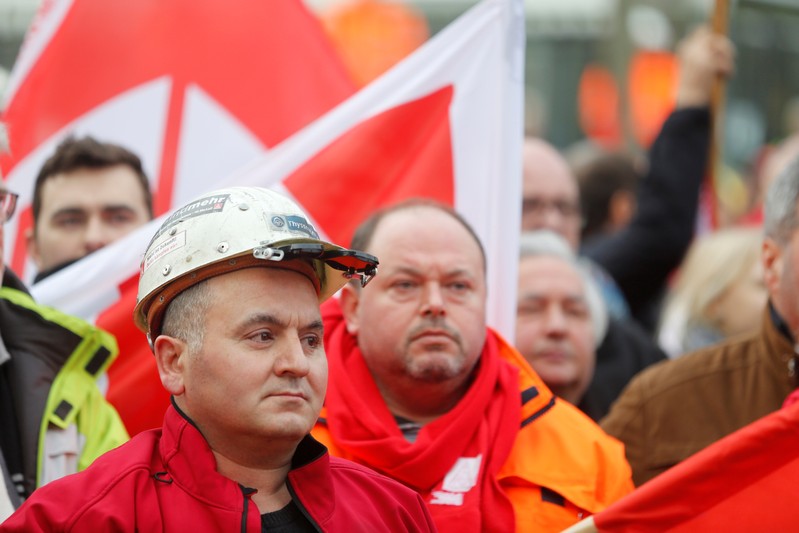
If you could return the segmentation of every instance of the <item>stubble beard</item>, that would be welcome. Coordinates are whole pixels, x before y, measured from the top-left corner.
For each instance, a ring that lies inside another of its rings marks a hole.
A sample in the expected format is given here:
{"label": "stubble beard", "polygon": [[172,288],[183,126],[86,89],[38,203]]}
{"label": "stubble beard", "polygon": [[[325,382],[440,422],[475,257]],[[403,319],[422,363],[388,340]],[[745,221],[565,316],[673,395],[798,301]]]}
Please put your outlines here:
{"label": "stubble beard", "polygon": [[[461,335],[447,326],[438,324],[434,326],[426,324],[413,330],[409,335],[404,347],[404,351],[402,359],[404,363],[402,371],[407,376],[415,380],[425,383],[441,383],[459,376],[463,371],[466,360],[466,356]],[[414,344],[424,344],[423,340],[412,340],[416,333],[430,327],[434,327],[445,330],[450,338],[450,342],[438,343],[430,343],[424,346],[414,346]],[[454,344],[455,352],[452,350]]]}

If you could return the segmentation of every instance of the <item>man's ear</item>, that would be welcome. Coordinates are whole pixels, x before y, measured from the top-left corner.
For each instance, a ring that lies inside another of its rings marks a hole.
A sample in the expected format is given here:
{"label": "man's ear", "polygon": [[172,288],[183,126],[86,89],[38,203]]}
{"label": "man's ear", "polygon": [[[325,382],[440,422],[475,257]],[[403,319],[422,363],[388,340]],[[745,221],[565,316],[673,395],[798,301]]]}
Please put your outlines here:
{"label": "man's ear", "polygon": [[185,367],[185,358],[188,354],[187,346],[185,342],[179,339],[165,335],[160,335],[156,339],[153,345],[153,349],[160,378],[165,389],[171,394],[175,396],[181,395],[185,389],[183,374]]}
{"label": "man's ear", "polygon": [[35,237],[35,233],[33,227],[28,227],[25,232],[25,237],[28,255],[33,261],[37,268],[37,269],[41,269],[41,256],[39,252]]}
{"label": "man's ear", "polygon": [[776,241],[769,237],[766,237],[763,242],[761,253],[761,257],[764,273],[764,281],[770,297],[773,300],[779,289],[779,285],[782,277],[784,264],[783,257],[783,248]]}
{"label": "man's ear", "polygon": [[340,303],[343,315],[345,319],[347,330],[351,335],[357,335],[359,328],[358,314],[357,312],[360,300],[360,290],[348,283],[341,291],[340,296]]}

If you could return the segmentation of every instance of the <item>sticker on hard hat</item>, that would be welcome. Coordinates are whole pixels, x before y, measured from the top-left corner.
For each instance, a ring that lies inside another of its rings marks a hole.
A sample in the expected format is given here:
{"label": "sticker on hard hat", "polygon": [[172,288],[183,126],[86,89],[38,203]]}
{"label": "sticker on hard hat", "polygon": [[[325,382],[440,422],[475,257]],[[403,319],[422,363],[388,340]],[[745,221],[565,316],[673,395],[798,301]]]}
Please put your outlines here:
{"label": "sticker on hard hat", "polygon": [[317,233],[310,223],[303,217],[295,215],[273,215],[270,219],[270,223],[273,228],[278,231],[288,231],[292,233],[300,233],[308,237],[315,239],[320,239]]}
{"label": "sticker on hard hat", "polygon": [[142,266],[142,272],[145,272],[150,266],[161,258],[170,253],[185,246],[186,242],[186,231],[182,231],[167,239],[153,248],[150,253],[146,256]]}
{"label": "sticker on hard hat", "polygon": [[153,241],[161,235],[168,229],[183,220],[203,215],[210,213],[222,211],[230,195],[228,194],[220,194],[199,199],[179,209],[169,216],[162,225],[154,237]]}

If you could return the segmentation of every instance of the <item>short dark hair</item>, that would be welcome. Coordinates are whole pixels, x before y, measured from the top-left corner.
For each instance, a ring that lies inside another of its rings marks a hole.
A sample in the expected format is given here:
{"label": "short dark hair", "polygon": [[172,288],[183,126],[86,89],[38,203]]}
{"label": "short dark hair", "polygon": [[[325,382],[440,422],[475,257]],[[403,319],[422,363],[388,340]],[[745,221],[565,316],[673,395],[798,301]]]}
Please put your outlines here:
{"label": "short dark hair", "polygon": [[89,135],[78,139],[73,136],[69,136],[60,143],[53,155],[48,158],[40,169],[35,182],[32,208],[35,225],[41,209],[43,184],[49,179],[57,174],[70,172],[83,168],[100,169],[120,165],[128,166],[135,173],[139,180],[150,217],[153,218],[153,201],[148,179],[144,172],[140,158],[134,153],[120,145],[98,141]]}
{"label": "short dark hair", "polygon": [[380,209],[374,212],[357,227],[351,241],[350,248],[367,252],[379,223],[387,216],[397,212],[423,207],[431,208],[442,212],[450,216],[462,225],[472,237],[479,247],[484,269],[486,268],[486,256],[484,248],[477,234],[465,219],[451,207],[438,201],[426,198],[411,198]]}
{"label": "short dark hair", "polygon": [[608,219],[611,200],[614,194],[618,191],[636,192],[640,177],[633,158],[627,154],[616,152],[607,152],[595,156],[591,161],[579,166],[575,170],[580,192],[584,224],[582,232],[582,239],[601,233]]}

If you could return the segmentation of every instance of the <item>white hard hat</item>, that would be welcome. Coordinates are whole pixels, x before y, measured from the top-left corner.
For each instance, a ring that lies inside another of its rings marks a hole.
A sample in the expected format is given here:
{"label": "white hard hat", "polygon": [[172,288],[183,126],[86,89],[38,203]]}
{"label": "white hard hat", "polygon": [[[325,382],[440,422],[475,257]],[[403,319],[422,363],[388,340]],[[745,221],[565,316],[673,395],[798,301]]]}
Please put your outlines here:
{"label": "white hard hat", "polygon": [[164,314],[168,305],[179,293],[203,280],[231,271],[258,266],[291,269],[304,274],[314,283],[321,302],[331,296],[353,277],[360,277],[363,286],[376,274],[377,258],[365,253],[346,249],[321,240],[308,218],[293,201],[269,189],[253,187],[231,187],[211,192],[179,208],[165,220],[148,245],[141,264],[137,303],[134,312],[135,324],[153,340],[160,332]]}

